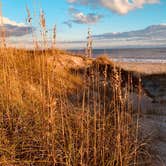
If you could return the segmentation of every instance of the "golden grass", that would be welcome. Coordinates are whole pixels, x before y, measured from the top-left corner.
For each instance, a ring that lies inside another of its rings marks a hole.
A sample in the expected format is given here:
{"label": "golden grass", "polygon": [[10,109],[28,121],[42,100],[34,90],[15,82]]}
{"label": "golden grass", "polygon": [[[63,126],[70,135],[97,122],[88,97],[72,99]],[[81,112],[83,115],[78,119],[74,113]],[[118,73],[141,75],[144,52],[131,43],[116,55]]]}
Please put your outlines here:
{"label": "golden grass", "polygon": [[[49,166],[54,165],[65,165],[69,166],[88,165],[106,165],[119,166],[136,165],[147,155],[141,155],[144,151],[142,142],[140,141],[138,133],[139,129],[138,124],[135,118],[139,118],[134,111],[126,96],[127,96],[133,85],[127,85],[125,94],[122,92],[120,71],[113,67],[112,75],[108,75],[107,70],[108,65],[114,65],[107,58],[101,57],[95,61],[80,57],[71,56],[62,51],[55,50],[39,51],[31,51],[8,48],[2,48],[0,51],[0,165],[16,165],[20,166],[33,165]],[[78,67],[84,68],[83,73],[79,73]],[[105,67],[100,71],[100,63]]]}

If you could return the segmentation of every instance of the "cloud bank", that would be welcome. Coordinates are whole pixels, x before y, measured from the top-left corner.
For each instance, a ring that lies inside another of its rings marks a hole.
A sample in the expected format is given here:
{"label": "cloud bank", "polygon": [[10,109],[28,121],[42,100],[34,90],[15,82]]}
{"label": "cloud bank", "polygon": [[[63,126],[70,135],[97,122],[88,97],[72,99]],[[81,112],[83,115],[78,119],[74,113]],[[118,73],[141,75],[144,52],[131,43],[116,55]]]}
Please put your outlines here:
{"label": "cloud bank", "polygon": [[93,38],[98,40],[102,40],[106,39],[113,40],[122,39],[127,41],[128,40],[138,40],[147,39],[156,41],[158,39],[166,39],[166,24],[160,24],[158,25],[154,25],[146,27],[148,28],[133,31],[123,32],[106,33],[97,35],[94,35]]}
{"label": "cloud bank", "polygon": [[[143,29],[130,31],[126,32],[117,32],[111,33],[113,32],[103,34],[93,35],[93,48],[99,48],[103,49],[114,48],[156,48],[165,47],[166,39],[166,24],[160,24],[158,25],[152,25],[147,27]],[[78,49],[84,49],[86,46],[87,41],[85,40],[81,41],[74,41],[59,43],[61,47],[67,48]]]}
{"label": "cloud bank", "polygon": [[85,5],[94,6],[101,6],[110,10],[117,13],[122,15],[126,14],[130,11],[140,8],[142,8],[144,5],[149,4],[155,4],[160,2],[160,0],[67,0],[69,3]]}
{"label": "cloud bank", "polygon": [[34,29],[33,27],[28,26],[23,23],[18,23],[9,19],[10,18],[8,18],[4,17],[0,18],[0,36],[2,36],[3,34],[3,37],[5,32],[5,36],[8,37],[18,37],[23,36],[29,34],[31,34]]}

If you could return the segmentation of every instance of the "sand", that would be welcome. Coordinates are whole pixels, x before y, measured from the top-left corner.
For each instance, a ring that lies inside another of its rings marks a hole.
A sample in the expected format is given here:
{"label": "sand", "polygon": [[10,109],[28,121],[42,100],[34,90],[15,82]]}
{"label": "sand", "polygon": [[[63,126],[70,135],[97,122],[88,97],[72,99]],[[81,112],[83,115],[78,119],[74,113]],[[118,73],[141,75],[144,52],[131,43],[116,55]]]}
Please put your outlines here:
{"label": "sand", "polygon": [[126,70],[140,72],[138,73],[151,74],[155,74],[166,73],[166,63],[131,63],[123,62],[119,63],[121,62],[118,63],[117,61],[117,65]]}

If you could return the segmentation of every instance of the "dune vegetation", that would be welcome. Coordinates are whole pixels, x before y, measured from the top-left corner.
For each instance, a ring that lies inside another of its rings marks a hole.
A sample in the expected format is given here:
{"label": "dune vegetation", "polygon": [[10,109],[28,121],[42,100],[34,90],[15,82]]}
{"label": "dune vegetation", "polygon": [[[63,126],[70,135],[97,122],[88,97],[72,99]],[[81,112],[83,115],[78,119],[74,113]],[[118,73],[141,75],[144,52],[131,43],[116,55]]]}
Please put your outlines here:
{"label": "dune vegetation", "polygon": [[128,79],[122,89],[122,76],[120,68],[115,67],[114,63],[105,57],[94,59],[70,55],[62,51],[53,49],[44,51],[34,50],[33,51],[21,49],[7,48],[1,48],[0,51],[0,165],[42,165],[46,166],[59,165],[108,165],[112,166],[137,165],[142,162],[150,162],[150,158],[147,154],[145,140],[141,140],[141,134],[139,128],[139,105],[138,110],[134,110],[132,104],[129,100],[128,96],[134,89],[131,74],[128,74]]}

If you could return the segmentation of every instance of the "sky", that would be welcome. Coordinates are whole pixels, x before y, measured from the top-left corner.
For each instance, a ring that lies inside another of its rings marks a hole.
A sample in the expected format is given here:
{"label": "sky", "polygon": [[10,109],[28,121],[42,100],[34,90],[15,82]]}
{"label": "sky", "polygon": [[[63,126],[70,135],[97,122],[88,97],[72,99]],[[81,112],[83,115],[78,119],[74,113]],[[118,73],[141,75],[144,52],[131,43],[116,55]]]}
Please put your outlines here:
{"label": "sky", "polygon": [[[88,28],[90,27],[93,34],[98,35],[106,33],[110,33],[125,32],[127,31],[143,29],[151,25],[155,25],[162,24],[166,23],[166,0],[13,0],[1,0],[3,20],[3,24],[12,25],[17,27],[16,35],[9,32],[9,37],[16,41],[20,41],[23,37],[27,39],[31,31],[29,25],[27,25],[26,20],[27,16],[26,7],[30,10],[32,17],[32,21],[33,27],[36,32],[40,32],[39,21],[39,17],[41,9],[44,11],[46,18],[46,23],[48,31],[48,36],[51,37],[51,31],[56,23],[57,29],[57,41],[79,41],[86,40],[87,32]],[[26,30],[25,37],[23,32],[25,28]],[[9,27],[10,32],[11,32],[11,27]]]}

